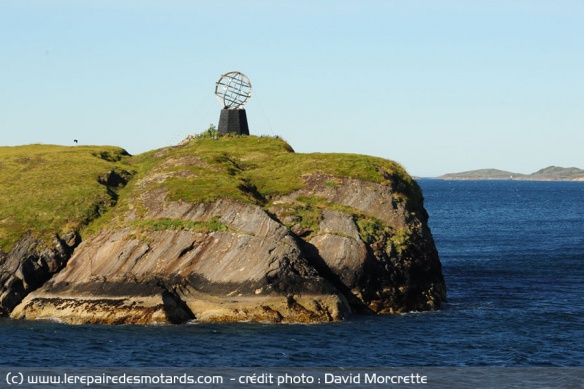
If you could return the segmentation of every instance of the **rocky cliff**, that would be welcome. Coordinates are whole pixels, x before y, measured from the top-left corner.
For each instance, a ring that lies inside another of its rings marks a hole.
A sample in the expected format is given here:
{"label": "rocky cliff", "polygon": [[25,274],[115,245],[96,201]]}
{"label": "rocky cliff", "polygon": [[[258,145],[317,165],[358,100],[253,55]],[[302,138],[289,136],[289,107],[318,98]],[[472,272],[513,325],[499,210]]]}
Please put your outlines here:
{"label": "rocky cliff", "polygon": [[200,136],[187,143],[133,157],[126,162],[136,173],[119,195],[115,207],[75,234],[56,239],[50,252],[60,253],[52,266],[47,259],[32,261],[51,270],[30,288],[14,288],[15,278],[14,262],[28,244],[25,238],[0,260],[0,280],[5,296],[17,293],[19,297],[0,301],[5,312],[18,319],[56,319],[71,323],[180,323],[188,320],[211,321],[319,322],[341,320],[351,313],[381,314],[438,309],[447,296],[440,263],[428,225],[421,192],[417,185],[398,164],[378,158],[340,154],[296,154],[282,139],[227,136],[213,139]]}

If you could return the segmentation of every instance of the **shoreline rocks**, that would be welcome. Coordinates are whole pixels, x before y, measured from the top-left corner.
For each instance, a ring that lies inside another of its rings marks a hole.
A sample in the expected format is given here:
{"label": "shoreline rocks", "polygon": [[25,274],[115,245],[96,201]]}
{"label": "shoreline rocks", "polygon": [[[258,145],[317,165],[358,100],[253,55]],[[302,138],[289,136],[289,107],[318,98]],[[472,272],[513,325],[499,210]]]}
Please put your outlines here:
{"label": "shoreline rocks", "polygon": [[[352,192],[345,198],[337,192],[315,186],[307,189],[315,196],[334,199],[336,204],[355,210],[364,220],[371,222],[363,212],[373,209],[377,216],[371,236],[364,235],[354,214],[322,208],[320,223],[309,239],[302,239],[278,220],[301,193],[297,193],[276,200],[271,208],[272,217],[258,206],[224,198],[208,205],[168,201],[160,194],[156,209],[149,209],[145,217],[151,220],[177,220],[202,223],[214,220],[224,227],[224,231],[150,230],[129,227],[107,229],[79,246],[65,268],[39,289],[29,294],[10,316],[19,319],[57,319],[71,324],[90,323],[114,324],[179,323],[194,319],[202,321],[244,321],[313,323],[342,320],[352,313],[387,314],[418,310],[437,310],[445,299],[445,288],[438,256],[422,213],[422,220],[403,206],[391,202],[386,189],[362,182],[370,193],[362,197],[365,205],[356,204]],[[403,246],[398,246],[397,231],[405,231]],[[131,222],[136,216],[130,212],[125,218]],[[352,187],[358,188],[358,182],[351,182]],[[388,210],[383,204],[393,204]],[[377,208],[370,204],[382,204]]]}
{"label": "shoreline rocks", "polygon": [[0,258],[0,317],[8,314],[30,293],[40,287],[55,274],[64,268],[74,250],[79,244],[81,240],[77,233],[71,232],[60,237],[56,235],[52,240],[52,244],[48,247],[44,247],[43,243],[29,233],[22,239],[15,246],[9,253]]}
{"label": "shoreline rocks", "polygon": [[[388,161],[372,158],[360,163],[377,182],[331,174],[319,169],[303,174],[285,194],[258,189],[252,178],[259,184],[264,178],[246,174],[246,170],[259,168],[259,160],[274,143],[292,164],[291,149],[280,140],[264,140],[245,137],[241,140],[228,138],[225,142],[253,143],[243,160],[222,151],[207,158],[195,153],[198,143],[158,151],[143,174],[123,180],[128,187],[96,231],[82,242],[79,234],[74,233],[55,238],[52,245],[43,245],[31,235],[23,238],[9,254],[0,257],[0,314],[17,319],[53,319],[72,324],[94,323],[117,324],[181,323],[192,320],[208,322],[251,321],[275,323],[315,323],[341,321],[353,314],[391,314],[413,311],[437,310],[446,299],[446,288],[438,255],[427,221],[421,190],[407,174]],[[191,195],[205,185],[204,177],[221,177],[217,189],[233,196]],[[345,157],[347,166],[356,166],[350,156],[332,156],[336,164]],[[314,159],[324,166],[325,155],[318,155]],[[219,143],[208,143],[212,151]]]}

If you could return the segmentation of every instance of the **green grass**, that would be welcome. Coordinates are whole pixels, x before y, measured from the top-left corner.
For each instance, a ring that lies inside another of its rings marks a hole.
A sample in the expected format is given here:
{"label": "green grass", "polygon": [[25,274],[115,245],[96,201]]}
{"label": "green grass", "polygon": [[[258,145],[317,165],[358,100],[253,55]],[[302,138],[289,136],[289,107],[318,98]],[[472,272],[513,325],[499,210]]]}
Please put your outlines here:
{"label": "green grass", "polygon": [[226,231],[228,230],[227,226],[220,222],[217,216],[208,221],[191,221],[179,219],[168,219],[168,218],[152,220],[153,219],[145,219],[137,220],[131,223],[132,227],[136,230],[141,231],[155,231],[178,230],[187,230],[195,232],[202,232],[206,233],[211,232]]}
{"label": "green grass", "polygon": [[[396,201],[405,201],[410,208],[417,209],[422,203],[421,191],[415,182],[398,163],[380,158],[353,154],[329,153],[298,154],[282,139],[275,137],[237,136],[216,136],[206,133],[197,137],[187,145],[155,150],[131,157],[118,147],[33,145],[14,147],[0,147],[0,177],[2,188],[0,195],[0,249],[6,252],[29,230],[42,237],[82,229],[83,235],[91,235],[106,226],[124,226],[129,224],[123,220],[126,211],[133,209],[143,225],[133,225],[134,228],[159,229],[190,229],[205,228],[211,231],[221,226],[205,225],[188,225],[183,222],[169,220],[155,221],[144,219],[145,210],[139,199],[141,194],[153,190],[164,190],[170,200],[194,203],[209,203],[225,197],[265,207],[277,196],[288,194],[303,187],[303,176],[315,173],[321,173],[337,177],[349,177],[392,186]],[[328,204],[321,199],[307,199],[294,210],[304,227],[317,228],[324,208],[333,209],[340,205]],[[97,181],[113,169],[130,171],[136,174],[125,188],[108,188]],[[341,183],[334,178],[325,182],[325,186],[334,187]],[[113,205],[118,195],[119,199],[114,212],[107,212]],[[158,180],[150,180],[157,175],[162,178]]]}
{"label": "green grass", "polygon": [[83,146],[71,147],[37,144],[14,147],[0,147],[0,249],[6,252],[27,232],[31,231],[39,238],[77,230],[103,214],[114,204],[114,193],[97,180],[115,168],[128,169],[124,162],[127,153],[121,148],[105,146]]}
{"label": "green grass", "polygon": [[[411,231],[405,227],[394,229],[388,226],[383,222],[377,218],[360,214],[354,214],[353,216],[356,221],[356,224],[359,230],[359,233],[363,241],[371,245],[374,243],[384,245],[383,250],[389,253],[391,245],[399,255],[406,250],[411,244]],[[387,236],[389,239],[385,240]]]}
{"label": "green grass", "polygon": [[[222,136],[216,139],[206,136],[199,136],[186,147],[171,150],[159,160],[196,155],[207,166],[195,166],[184,168],[194,174],[188,178],[173,178],[161,183],[160,187],[167,189],[172,200],[180,200],[192,202],[211,202],[221,197],[230,197],[238,200],[262,205],[272,197],[290,193],[303,187],[303,176],[318,172],[338,177],[351,177],[382,184],[394,186],[397,200],[408,200],[421,205],[421,193],[416,183],[399,164],[385,159],[362,155],[334,153],[316,153],[308,154],[294,153],[291,147],[281,138],[246,136]],[[141,163],[148,163],[151,167],[157,165],[153,161],[154,153],[140,159]],[[335,186],[335,182],[327,182],[327,186]],[[166,171],[173,170],[167,167]]]}

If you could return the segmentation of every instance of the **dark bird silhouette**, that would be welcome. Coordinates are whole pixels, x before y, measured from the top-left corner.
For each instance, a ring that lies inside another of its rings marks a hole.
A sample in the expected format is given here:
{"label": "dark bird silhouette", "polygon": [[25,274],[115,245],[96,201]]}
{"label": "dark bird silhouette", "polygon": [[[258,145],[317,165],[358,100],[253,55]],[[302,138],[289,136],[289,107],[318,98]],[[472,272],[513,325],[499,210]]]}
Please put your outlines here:
{"label": "dark bird silhouette", "polygon": [[74,143],[78,143],[78,140],[76,139],[74,139]]}

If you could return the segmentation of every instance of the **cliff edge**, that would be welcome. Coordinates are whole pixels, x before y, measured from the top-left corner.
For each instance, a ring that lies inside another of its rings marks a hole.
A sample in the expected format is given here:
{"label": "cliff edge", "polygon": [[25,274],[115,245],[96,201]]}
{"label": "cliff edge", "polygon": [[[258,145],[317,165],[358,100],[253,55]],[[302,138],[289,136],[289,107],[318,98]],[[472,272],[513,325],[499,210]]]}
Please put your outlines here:
{"label": "cliff edge", "polygon": [[[317,322],[341,320],[351,313],[384,314],[438,309],[446,299],[446,289],[437,252],[428,225],[421,190],[399,164],[379,158],[346,154],[298,154],[282,139],[266,137],[198,136],[189,142],[131,157],[113,158],[98,176],[111,201],[100,208],[96,216],[52,230],[50,239],[35,234],[33,228],[0,256],[0,310],[16,319],[57,319],[69,323],[180,323],[194,319],[201,321]],[[33,274],[21,265],[27,261],[49,271],[31,287],[14,289]]]}

